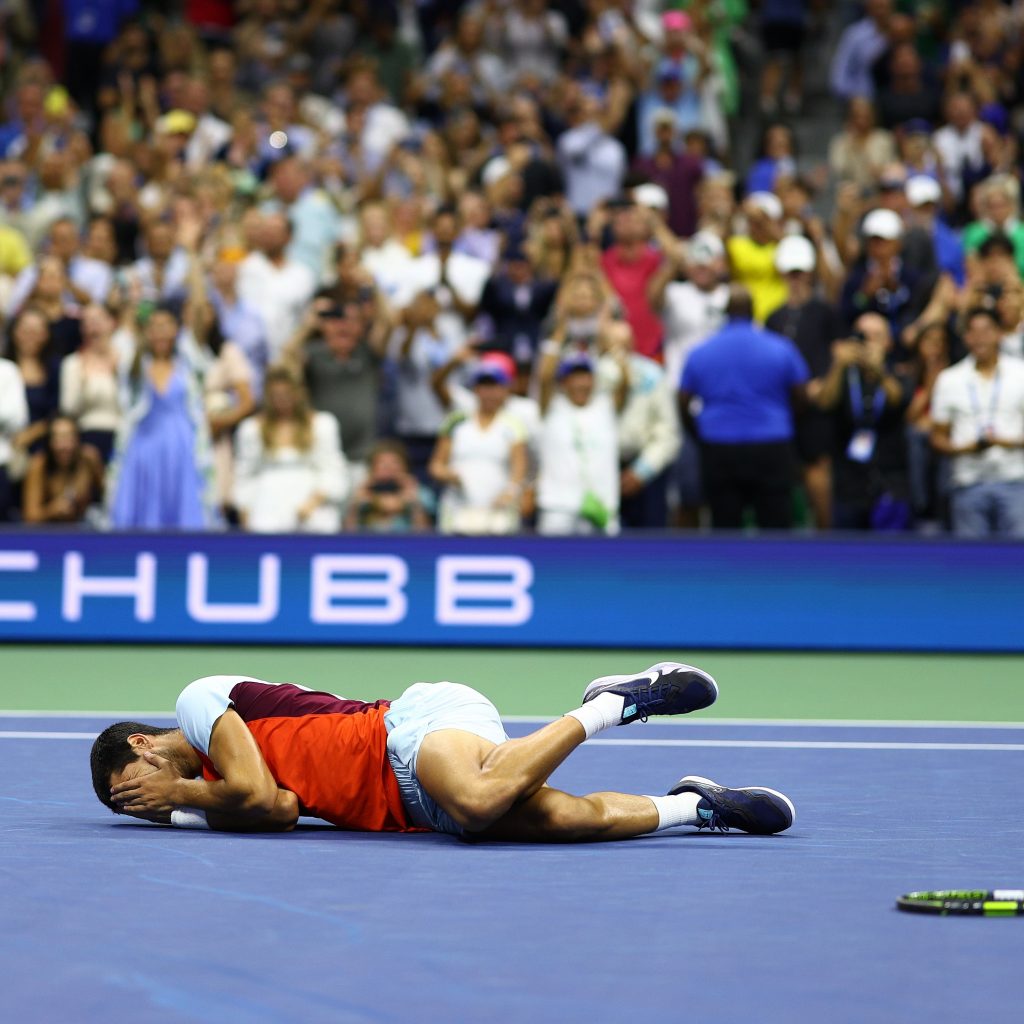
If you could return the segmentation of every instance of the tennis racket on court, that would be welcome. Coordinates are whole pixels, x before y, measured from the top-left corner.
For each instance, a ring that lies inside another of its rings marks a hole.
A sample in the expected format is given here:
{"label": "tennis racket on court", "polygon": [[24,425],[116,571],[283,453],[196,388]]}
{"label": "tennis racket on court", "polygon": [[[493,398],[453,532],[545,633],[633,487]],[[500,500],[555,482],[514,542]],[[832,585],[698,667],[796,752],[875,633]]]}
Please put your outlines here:
{"label": "tennis racket on court", "polygon": [[984,916],[997,917],[1024,916],[1024,889],[1000,889],[996,890],[950,890],[910,892],[898,898],[896,906],[900,911],[946,916]]}

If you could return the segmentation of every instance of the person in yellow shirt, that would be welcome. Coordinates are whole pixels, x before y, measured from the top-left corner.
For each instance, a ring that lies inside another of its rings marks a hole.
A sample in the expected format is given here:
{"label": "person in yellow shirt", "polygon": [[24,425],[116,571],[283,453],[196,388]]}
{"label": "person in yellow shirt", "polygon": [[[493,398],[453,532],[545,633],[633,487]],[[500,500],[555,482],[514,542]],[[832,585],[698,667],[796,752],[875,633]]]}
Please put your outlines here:
{"label": "person in yellow shirt", "polygon": [[752,295],[755,321],[762,325],[771,313],[784,304],[788,297],[788,285],[775,266],[775,254],[782,232],[783,207],[777,196],[768,192],[754,192],[744,200],[743,211],[748,224],[747,235],[734,235],[727,240],[727,250],[734,282],[744,285]]}

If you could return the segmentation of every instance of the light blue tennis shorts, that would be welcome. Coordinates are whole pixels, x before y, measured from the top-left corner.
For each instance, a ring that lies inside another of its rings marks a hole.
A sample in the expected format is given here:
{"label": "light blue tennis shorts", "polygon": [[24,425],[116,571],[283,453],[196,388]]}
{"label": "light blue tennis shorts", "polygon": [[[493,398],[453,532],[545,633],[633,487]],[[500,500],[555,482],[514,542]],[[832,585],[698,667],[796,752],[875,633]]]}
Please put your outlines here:
{"label": "light blue tennis shorts", "polygon": [[385,714],[384,721],[388,733],[387,746],[388,756],[398,782],[403,802],[413,825],[460,836],[464,830],[424,791],[416,775],[416,761],[420,746],[425,736],[439,730],[454,729],[466,731],[498,745],[507,740],[498,711],[486,697],[469,687],[458,683],[414,683],[396,700]]}

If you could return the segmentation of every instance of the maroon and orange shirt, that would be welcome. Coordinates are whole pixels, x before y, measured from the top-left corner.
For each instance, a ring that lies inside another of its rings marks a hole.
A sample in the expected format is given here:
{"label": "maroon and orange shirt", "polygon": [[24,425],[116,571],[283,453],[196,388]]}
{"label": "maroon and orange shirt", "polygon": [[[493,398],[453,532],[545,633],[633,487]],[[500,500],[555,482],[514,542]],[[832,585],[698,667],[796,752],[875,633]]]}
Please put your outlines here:
{"label": "maroon and orange shirt", "polygon": [[409,823],[387,754],[384,716],[391,702],[382,699],[370,704],[287,683],[273,683],[248,677],[219,675],[194,680],[179,696],[176,706],[177,720],[188,742],[202,758],[204,779],[220,779],[208,754],[213,725],[229,707],[244,720],[277,783],[296,794],[303,814],[320,817],[343,829],[370,831],[421,831]]}

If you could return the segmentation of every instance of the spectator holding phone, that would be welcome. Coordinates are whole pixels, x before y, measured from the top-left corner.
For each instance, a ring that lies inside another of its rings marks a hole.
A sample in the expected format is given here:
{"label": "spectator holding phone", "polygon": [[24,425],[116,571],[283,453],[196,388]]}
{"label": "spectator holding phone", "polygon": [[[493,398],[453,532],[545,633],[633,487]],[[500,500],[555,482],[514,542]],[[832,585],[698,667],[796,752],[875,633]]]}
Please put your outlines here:
{"label": "spectator holding phone", "polygon": [[909,527],[911,516],[904,416],[912,396],[912,382],[891,372],[886,363],[893,342],[888,322],[878,313],[867,313],[857,319],[852,337],[832,345],[832,364],[817,394],[817,404],[832,415],[834,433],[833,474],[833,526],[838,529],[859,530],[901,530]]}
{"label": "spectator holding phone", "polygon": [[995,312],[979,307],[967,314],[965,340],[970,355],[938,375],[932,403],[932,446],[952,459],[952,519],[954,532],[962,537],[997,536],[1024,537],[1024,361],[1000,353],[1001,328]]}
{"label": "spectator holding phone", "polygon": [[422,496],[424,490],[410,471],[406,450],[400,441],[386,439],[376,443],[370,452],[367,477],[356,490],[349,504],[345,519],[345,529],[377,533],[402,533],[429,529],[430,521]]}

